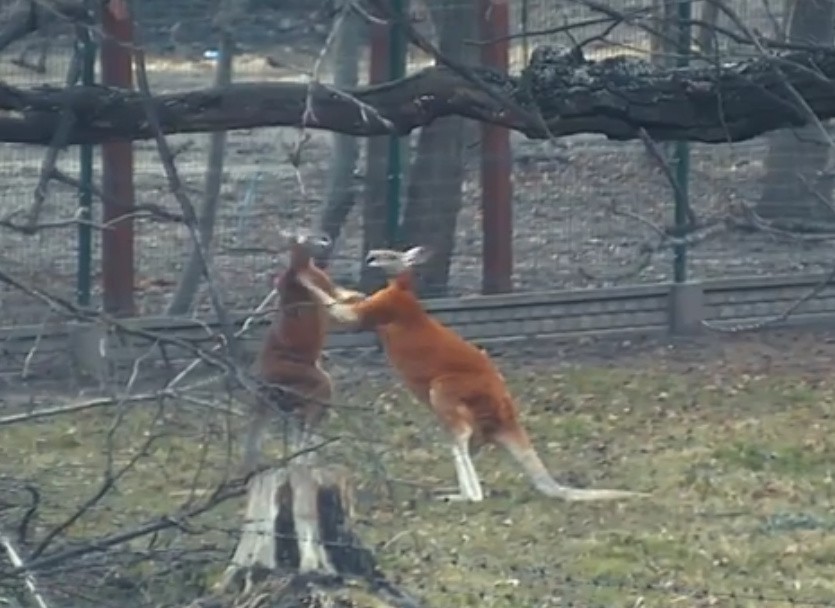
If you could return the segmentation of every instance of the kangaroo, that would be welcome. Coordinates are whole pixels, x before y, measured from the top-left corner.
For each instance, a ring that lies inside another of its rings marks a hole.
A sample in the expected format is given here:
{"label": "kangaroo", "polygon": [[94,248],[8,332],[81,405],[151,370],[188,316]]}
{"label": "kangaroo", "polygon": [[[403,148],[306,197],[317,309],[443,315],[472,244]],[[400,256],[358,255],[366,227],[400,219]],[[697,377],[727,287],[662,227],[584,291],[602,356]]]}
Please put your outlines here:
{"label": "kangaroo", "polygon": [[412,394],[431,409],[449,435],[459,489],[459,493],[439,496],[445,500],[481,502],[484,492],[470,455],[470,444],[493,443],[506,449],[521,466],[537,490],[547,496],[569,501],[590,501],[619,499],[648,495],[636,492],[610,489],[582,489],[561,485],[549,473],[520,422],[518,409],[506,386],[505,380],[487,353],[465,340],[425,311],[414,290],[413,268],[429,259],[431,251],[424,247],[415,247],[404,252],[381,249],[369,251],[365,260],[368,266],[382,269],[388,277],[388,286],[358,302],[340,302],[318,286],[314,274],[300,273],[297,278],[327,309],[331,318],[340,323],[361,330],[377,330],[390,363],[397,371]]}
{"label": "kangaroo", "polygon": [[333,284],[328,275],[313,264],[313,258],[326,252],[331,246],[330,238],[303,231],[281,233],[289,245],[289,267],[273,281],[279,297],[279,305],[263,340],[253,370],[264,385],[254,400],[243,446],[243,471],[248,474],[256,467],[262,451],[263,432],[275,406],[288,415],[287,447],[291,453],[306,448],[313,438],[313,432],[322,422],[333,394],[333,384],[330,376],[321,366],[321,356],[327,332],[328,316],[324,308],[298,279],[300,273],[330,297],[340,301],[355,301],[363,298],[364,294],[339,287]]}

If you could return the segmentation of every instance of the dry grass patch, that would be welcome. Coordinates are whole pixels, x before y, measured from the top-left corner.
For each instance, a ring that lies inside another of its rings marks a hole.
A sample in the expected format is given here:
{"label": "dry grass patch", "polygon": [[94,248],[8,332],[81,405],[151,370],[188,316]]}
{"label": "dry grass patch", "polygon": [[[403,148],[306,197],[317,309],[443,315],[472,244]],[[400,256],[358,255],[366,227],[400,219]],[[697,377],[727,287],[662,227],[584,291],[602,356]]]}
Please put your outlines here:
{"label": "dry grass patch", "polygon": [[[428,412],[388,381],[368,380],[359,388],[340,391],[344,402],[358,407],[337,410],[327,430],[344,438],[324,450],[324,457],[349,463],[358,477],[362,538],[376,547],[387,573],[438,606],[698,606],[705,605],[764,606],[762,598],[825,599],[835,597],[835,586],[830,575],[835,559],[832,470],[835,453],[830,436],[835,383],[791,373],[754,375],[696,366],[686,373],[661,366],[639,370],[588,366],[560,373],[524,367],[506,373],[523,408],[525,420],[545,461],[561,480],[597,487],[631,488],[652,492],[652,498],[619,503],[565,504],[537,495],[506,455],[488,447],[475,460],[489,497],[479,505],[445,504],[426,498],[420,487],[452,486],[455,481],[450,453]],[[63,542],[105,535],[177,509],[197,487],[197,501],[227,475],[228,455],[238,449],[226,440],[226,425],[236,428],[241,422],[172,404],[161,410],[154,405],[136,405],[117,413],[101,411],[0,429],[0,461],[5,473],[37,480],[45,496],[38,529],[47,530],[97,491],[110,453],[115,470],[136,456],[147,437],[159,435],[140,454],[135,465],[99,503],[70,528]],[[200,548],[206,558],[183,571],[152,559],[129,567],[122,574],[147,592],[148,601],[178,601],[204,588],[223,567],[235,540],[242,501],[232,502],[159,537],[156,542],[178,550]],[[142,551],[148,540],[132,541],[131,550]],[[98,591],[114,598],[123,592],[107,588]],[[55,578],[53,585],[66,586],[68,580]],[[279,441],[269,444],[278,453]]]}

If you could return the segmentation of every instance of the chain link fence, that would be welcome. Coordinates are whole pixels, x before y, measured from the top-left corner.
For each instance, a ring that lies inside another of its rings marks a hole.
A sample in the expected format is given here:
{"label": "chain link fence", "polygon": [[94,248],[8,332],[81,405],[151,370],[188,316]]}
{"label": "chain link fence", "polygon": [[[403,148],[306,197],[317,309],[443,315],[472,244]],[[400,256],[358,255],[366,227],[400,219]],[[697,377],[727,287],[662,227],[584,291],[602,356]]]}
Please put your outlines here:
{"label": "chain link fence", "polygon": [[[658,240],[650,224],[672,226],[673,192],[662,171],[640,142],[611,142],[593,134],[567,137],[553,143],[529,141],[513,133],[514,289],[521,291],[672,280],[672,251],[662,250],[639,272],[629,272],[643,247]],[[279,263],[274,253],[278,227],[316,224],[324,208],[333,151],[332,135],[309,130],[297,168],[289,160],[300,138],[296,130],[269,128],[229,133],[213,244],[216,273],[231,308],[248,308],[261,300]],[[630,18],[612,29],[601,13],[579,2],[516,1],[511,3],[513,34],[529,33],[511,40],[511,70],[521,69],[525,54],[538,44],[566,45],[591,40],[583,49],[589,58],[600,59],[621,53],[649,56],[650,38],[646,30],[664,4],[637,3],[604,5]],[[292,3],[278,7],[266,2],[251,4],[237,29],[234,80],[307,80],[332,23],[333,7],[325,3]],[[149,49],[148,64],[153,91],[162,92],[211,86],[214,78],[218,37],[212,27],[213,3],[195,1],[182,3],[143,2],[137,16]],[[776,238],[772,233],[739,234],[731,231],[689,249],[688,275],[694,279],[820,271],[827,267],[827,244]],[[690,202],[700,219],[722,214],[739,202],[756,206],[764,193],[769,137],[736,144],[691,146]],[[192,246],[183,226],[142,216],[135,220],[137,313],[154,316],[165,312]],[[2,256],[8,267],[73,298],[77,262],[76,227],[69,224],[28,236],[2,230]],[[462,208],[458,218],[448,294],[476,294],[481,288],[482,245],[477,126],[465,129]],[[2,212],[28,207],[36,187],[44,149],[3,144],[6,185],[0,196]],[[359,275],[365,146],[361,144],[352,189],[355,203],[342,229],[331,271],[337,279],[353,284]],[[7,82],[25,86],[62,84],[72,46],[72,30],[57,30],[47,55],[45,75],[16,65],[12,61],[29,40],[12,45],[3,53],[2,69]],[[137,204],[155,203],[176,211],[153,141],[136,142],[134,175]],[[203,197],[209,134],[170,136],[183,182],[198,207]],[[758,0],[737,0],[718,16],[719,29],[740,32],[734,16],[748,29],[774,36],[784,6]],[[76,211],[78,189],[52,180],[42,222],[68,221]],[[40,322],[44,314],[4,288],[0,300],[5,324]],[[751,53],[750,48],[719,35],[723,61]],[[60,155],[58,169],[69,176],[78,175],[77,150],[70,147]],[[409,8],[421,31],[435,34],[429,10],[421,3]],[[98,231],[94,230],[93,289],[100,285],[101,258]],[[426,54],[410,50],[410,71],[431,63]],[[359,80],[368,81],[368,47],[363,44]],[[322,61],[321,79],[333,79],[333,56]],[[553,34],[547,31],[578,23],[588,25]],[[455,9],[455,2],[438,3],[440,14]],[[410,161],[416,156],[417,136],[410,137]],[[693,2],[694,18],[698,18],[706,2]],[[95,180],[101,178],[100,159],[96,151]]]}
{"label": "chain link fence", "polygon": [[[723,607],[735,608],[833,606],[832,440],[830,427],[835,391],[831,373],[835,339],[812,332],[671,345],[630,340],[581,341],[570,346],[534,340],[486,348],[502,370],[539,454],[561,482],[579,486],[628,488],[652,493],[646,500],[605,506],[556,503],[535,493],[508,455],[486,447],[474,460],[488,497],[476,505],[441,503],[431,495],[456,479],[447,439],[433,416],[394,381],[380,352],[331,352],[324,364],[336,387],[320,458],[352,467],[359,515],[354,525],[390,575],[434,606]],[[154,392],[178,372],[177,362],[154,368],[140,357],[132,362],[129,385],[100,387],[109,395],[85,401],[67,381],[32,381],[25,368],[51,347],[36,343],[17,369],[0,378],[0,607],[37,604],[8,554],[9,544],[20,549],[49,607],[186,605],[209,589],[226,566],[240,531],[240,493],[213,504],[235,472],[246,413],[224,386],[189,376],[176,392]],[[672,259],[662,251],[641,271],[613,281],[593,277],[628,267],[642,245],[657,236],[645,223],[672,224],[673,195],[663,173],[640,143],[612,143],[592,135],[552,142],[530,142],[513,134],[515,286],[519,291],[672,280]],[[305,140],[294,129],[260,129],[228,133],[211,262],[229,308],[243,309],[261,301],[285,258],[276,241],[279,228],[316,224],[329,196],[334,144],[331,134],[309,131]],[[234,81],[306,81],[331,28],[332,8],[307,1],[274,3],[254,0],[238,23]],[[212,28],[216,3],[192,1],[184,3],[143,2],[138,6],[153,93],[211,87],[217,67],[218,35]],[[0,267],[72,301],[76,289],[78,188],[65,179],[50,182],[40,222],[51,226],[29,236],[0,227]],[[694,278],[806,271],[824,268],[826,246],[755,233],[721,235],[689,251],[689,274]],[[731,201],[760,199],[768,139],[740,145],[692,146],[690,202],[700,218],[722,212]],[[143,215],[136,217],[136,300],[141,315],[164,314],[187,261],[192,242],[182,224]],[[472,294],[480,290],[482,245],[477,127],[464,129],[463,197],[450,278],[450,294]],[[31,206],[43,164],[44,149],[2,144],[0,216]],[[44,72],[14,63],[23,43],[7,47],[0,59],[1,79],[19,86],[64,85],[74,38],[69,30],[52,32]],[[352,284],[359,274],[365,153],[361,145],[352,181],[356,203],[344,223],[330,270],[337,282]],[[135,204],[178,212],[153,141],[135,143]],[[512,30],[533,32],[596,19],[599,12],[570,3],[513,2]],[[199,207],[204,199],[210,135],[169,136],[185,191]],[[584,48],[592,59],[623,52],[647,54],[650,39],[639,26],[623,24]],[[3,286],[0,291],[1,324],[48,322],[46,310]],[[600,36],[607,26],[600,22],[566,34],[536,34],[527,44],[571,44]],[[733,4],[746,26],[767,33],[771,17],[763,1]],[[71,179],[80,175],[78,151],[71,147],[61,153],[56,169]],[[100,229],[93,230],[93,286],[101,285]],[[282,454],[281,424],[275,419],[265,450],[275,458]],[[421,32],[435,36],[426,6],[411,7]],[[524,39],[513,39],[513,70],[524,65]],[[611,3],[610,9],[639,14],[650,5]],[[410,71],[430,64],[424,53],[410,51]],[[161,331],[145,338],[154,350],[172,337]],[[368,48],[361,51],[360,83],[369,73]],[[326,59],[320,77],[331,81],[335,62]],[[47,355],[63,363],[67,356],[53,346]],[[101,156],[96,150],[93,174],[101,179]],[[725,57],[743,56],[747,49],[727,48]],[[101,203],[96,200],[93,223],[101,223]],[[209,309],[201,292],[195,309]]]}

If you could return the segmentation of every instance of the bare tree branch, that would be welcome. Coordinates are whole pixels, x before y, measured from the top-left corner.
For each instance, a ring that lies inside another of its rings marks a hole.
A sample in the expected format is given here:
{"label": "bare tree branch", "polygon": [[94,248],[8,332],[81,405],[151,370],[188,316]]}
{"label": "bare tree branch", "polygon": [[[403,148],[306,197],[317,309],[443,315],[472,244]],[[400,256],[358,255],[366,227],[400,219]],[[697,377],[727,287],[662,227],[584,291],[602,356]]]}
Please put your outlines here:
{"label": "bare tree branch", "polygon": [[[225,347],[232,356],[233,360],[239,360],[238,346],[232,330],[227,310],[223,304],[218,290],[212,275],[194,207],[187,194],[179,177],[172,151],[167,142],[162,130],[159,116],[149,87],[144,50],[137,48],[134,52],[134,64],[138,87],[142,96],[142,103],[149,125],[153,130],[159,156],[167,177],[171,191],[181,207],[185,224],[189,231],[202,267],[202,272],[206,280],[212,305],[220,323]],[[133,36],[136,44],[141,47],[141,38],[137,27]]]}

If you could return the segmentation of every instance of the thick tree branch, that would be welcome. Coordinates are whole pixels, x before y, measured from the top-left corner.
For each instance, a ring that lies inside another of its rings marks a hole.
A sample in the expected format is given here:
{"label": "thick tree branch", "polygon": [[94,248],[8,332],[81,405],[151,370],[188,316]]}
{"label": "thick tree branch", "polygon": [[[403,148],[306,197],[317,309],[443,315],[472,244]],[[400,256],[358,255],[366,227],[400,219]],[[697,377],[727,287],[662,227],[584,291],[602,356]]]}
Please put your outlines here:
{"label": "thick tree branch", "polygon": [[[835,89],[829,80],[835,75],[835,49],[784,52],[777,56],[764,56],[721,67],[660,70],[641,60],[622,56],[596,62],[584,60],[581,51],[539,47],[519,78],[480,68],[469,68],[492,87],[544,120],[550,133],[544,132],[540,123],[508,110],[494,98],[447,67],[432,67],[395,82],[351,90],[349,95],[317,86],[312,93],[318,123],[307,126],[359,136],[385,135],[393,129],[402,135],[444,116],[457,115],[514,129],[534,138],[596,132],[617,140],[637,139],[642,128],[655,141],[683,139],[711,143],[742,141],[779,128],[804,125],[809,119],[808,108],[822,121],[835,116]],[[59,125],[59,110],[69,106],[77,118],[67,140],[71,144],[154,138],[140,93],[102,87],[45,88],[22,90],[0,82],[0,132],[0,141],[48,145]],[[301,126],[310,91],[306,83],[247,82],[222,87],[153,96],[152,103],[163,133],[206,132],[273,126]],[[356,101],[375,109],[379,115],[364,110]],[[798,95],[809,108],[798,107]]]}

